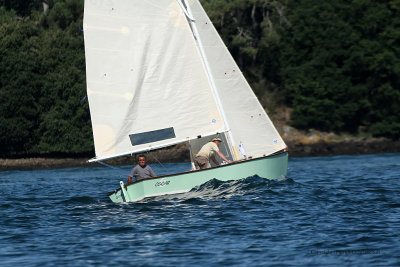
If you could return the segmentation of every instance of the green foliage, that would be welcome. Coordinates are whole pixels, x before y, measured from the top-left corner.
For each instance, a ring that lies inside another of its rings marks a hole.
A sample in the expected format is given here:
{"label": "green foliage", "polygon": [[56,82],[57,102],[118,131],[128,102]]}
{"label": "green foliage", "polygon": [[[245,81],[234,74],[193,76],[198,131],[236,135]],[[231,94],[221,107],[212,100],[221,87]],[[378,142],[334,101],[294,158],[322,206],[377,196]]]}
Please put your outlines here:
{"label": "green foliage", "polygon": [[288,104],[293,107],[292,124],[296,127],[306,129],[312,128],[328,131],[346,131],[355,133],[361,127],[369,129],[375,136],[387,136],[393,138],[399,138],[400,108],[400,52],[399,48],[400,40],[400,16],[398,1],[378,2],[371,0],[345,1],[336,1],[332,2],[312,0],[291,1],[291,13],[289,17],[292,26],[288,30],[282,31],[280,54],[280,71],[287,98]]}
{"label": "green foliage", "polygon": [[275,90],[279,81],[277,74],[276,55],[278,47],[279,37],[276,30],[289,23],[283,14],[285,5],[287,0],[276,1],[254,0],[206,0],[202,2],[207,13],[217,29],[241,69],[251,84],[256,94],[261,98],[267,93],[266,90],[271,91]]}
{"label": "green foliage", "polygon": [[[51,36],[47,36],[44,46],[44,68],[49,70],[44,78],[44,85],[42,88],[42,96],[39,100],[44,111],[40,117],[40,123],[37,131],[41,138],[38,144],[34,147],[35,151],[48,153],[55,152],[69,152],[80,153],[90,151],[92,148],[91,129],[89,123],[89,114],[87,102],[82,104],[80,100],[86,95],[85,88],[85,66],[83,50],[83,41],[81,33],[78,38],[74,36],[74,30],[70,29],[73,34],[65,34],[65,31],[58,29],[54,29]],[[59,52],[62,47],[62,53]]]}
{"label": "green foliage", "polygon": [[16,21],[18,22],[7,24],[3,24],[0,28],[0,34],[2,37],[2,41],[0,45],[0,51],[2,59],[0,64],[0,83],[1,87],[0,100],[0,112],[2,125],[0,135],[0,144],[2,148],[11,153],[15,153],[18,151],[27,151],[29,148],[31,136],[36,124],[35,120],[39,112],[38,107],[35,102],[35,98],[39,90],[39,85],[35,77],[34,69],[35,61],[26,62],[25,59],[35,54],[35,44],[38,32],[36,27],[30,23]]}
{"label": "green foliage", "polygon": [[[368,0],[336,1],[300,0],[202,0],[205,9],[258,96],[270,110],[285,102],[293,109],[291,116],[293,124],[296,128],[355,133],[360,130],[374,135],[398,139],[400,135],[400,6],[399,0],[379,1]],[[40,0],[0,0],[0,156],[19,156],[50,153],[93,153],[91,128],[87,101],[80,102],[85,95],[85,68],[82,27],[83,0],[47,0],[50,10],[45,14]]]}
{"label": "green foliage", "polygon": [[53,1],[49,3],[52,7],[50,12],[47,17],[46,24],[52,26],[57,26],[61,29],[64,30],[69,27],[74,23],[82,19],[83,5],[84,1],[80,0],[65,0],[63,1]]}
{"label": "green foliage", "polygon": [[13,18],[15,15],[15,11],[11,10],[7,10],[4,6],[0,6],[0,24],[9,23],[13,20]]}
{"label": "green foliage", "polygon": [[[0,136],[1,156],[12,156],[49,153],[85,153],[92,152],[92,138],[88,106],[87,102],[80,101],[86,95],[85,86],[85,66],[83,40],[83,35],[80,29],[82,24],[83,6],[83,1],[67,0],[63,2],[59,1],[53,6],[60,6],[64,8],[51,9],[47,16],[42,14],[32,19],[13,19],[13,11],[6,12],[4,8],[0,9],[1,14],[8,15],[8,19],[2,17],[0,32],[1,39],[0,48],[0,54],[2,59],[0,63]],[[72,15],[60,19],[55,12]]]}
{"label": "green foliage", "polygon": [[2,6],[8,10],[14,10],[18,16],[29,16],[31,13],[33,9],[35,9],[40,8],[42,4],[42,0],[0,0],[0,6]]}

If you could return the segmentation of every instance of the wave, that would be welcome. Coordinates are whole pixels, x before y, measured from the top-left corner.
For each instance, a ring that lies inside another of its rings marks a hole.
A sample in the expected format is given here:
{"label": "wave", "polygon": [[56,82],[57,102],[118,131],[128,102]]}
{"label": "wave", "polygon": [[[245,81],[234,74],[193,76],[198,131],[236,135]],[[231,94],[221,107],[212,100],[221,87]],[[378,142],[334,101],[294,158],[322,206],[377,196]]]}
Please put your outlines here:
{"label": "wave", "polygon": [[166,205],[179,202],[183,204],[193,204],[200,205],[204,204],[209,200],[225,199],[234,197],[249,196],[271,195],[278,194],[281,188],[294,183],[294,181],[290,178],[285,178],[277,180],[271,180],[263,178],[257,175],[237,180],[222,181],[215,178],[193,188],[188,193],[183,193],[150,197],[144,199],[140,201],[136,202],[136,204],[145,204],[145,209],[150,207],[147,205],[153,205],[157,206],[162,205]]}
{"label": "wave", "polygon": [[58,203],[63,204],[90,204],[99,203],[99,200],[95,198],[87,196],[83,196],[79,197],[72,197],[68,199],[64,200]]}
{"label": "wave", "polygon": [[277,192],[273,189],[294,182],[290,178],[278,180],[270,180],[262,178],[256,175],[238,180],[222,181],[214,178],[201,185],[195,187],[184,195],[186,199],[199,198],[203,198],[207,199],[212,198],[229,198],[239,196],[253,195],[256,196],[260,194],[274,194]]}

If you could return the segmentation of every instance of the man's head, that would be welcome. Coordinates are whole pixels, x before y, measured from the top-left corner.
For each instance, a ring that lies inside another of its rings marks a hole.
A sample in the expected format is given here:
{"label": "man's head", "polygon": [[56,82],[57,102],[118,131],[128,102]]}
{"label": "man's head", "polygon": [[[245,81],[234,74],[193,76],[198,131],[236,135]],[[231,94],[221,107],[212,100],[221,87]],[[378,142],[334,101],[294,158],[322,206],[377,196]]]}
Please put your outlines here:
{"label": "man's head", "polygon": [[144,167],[146,164],[146,157],[143,155],[139,155],[138,158],[138,164],[142,167]]}
{"label": "man's head", "polygon": [[218,137],[214,138],[210,141],[216,143],[219,147],[219,144],[223,141],[219,138]]}

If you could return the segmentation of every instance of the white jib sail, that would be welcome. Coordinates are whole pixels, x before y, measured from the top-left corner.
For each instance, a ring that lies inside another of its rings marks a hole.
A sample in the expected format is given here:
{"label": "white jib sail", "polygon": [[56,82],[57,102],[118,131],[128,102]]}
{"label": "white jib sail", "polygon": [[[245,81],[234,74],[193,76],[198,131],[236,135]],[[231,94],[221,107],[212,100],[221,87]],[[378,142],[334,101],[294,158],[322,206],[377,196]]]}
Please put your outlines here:
{"label": "white jib sail", "polygon": [[234,139],[237,144],[241,142],[246,149],[247,157],[257,157],[271,154],[287,147],[269,118],[232,57],[198,0],[189,0],[188,2],[197,26],[198,31],[202,40],[203,48],[206,54],[222,104]]}
{"label": "white jib sail", "polygon": [[92,1],[86,0],[85,4],[84,27],[87,82],[87,88],[97,160],[105,159],[169,145],[191,139],[199,135],[203,136],[226,130],[217,107],[203,63],[187,20],[176,0],[142,0]]}

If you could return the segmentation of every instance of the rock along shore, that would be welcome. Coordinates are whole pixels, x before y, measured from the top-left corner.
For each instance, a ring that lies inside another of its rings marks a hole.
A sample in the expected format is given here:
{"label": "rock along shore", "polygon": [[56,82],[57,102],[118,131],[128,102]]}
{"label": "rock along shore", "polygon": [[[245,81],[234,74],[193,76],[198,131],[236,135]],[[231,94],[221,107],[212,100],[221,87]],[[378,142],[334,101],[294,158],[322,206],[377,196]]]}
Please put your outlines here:
{"label": "rock along shore", "polygon": [[[292,138],[284,139],[289,148],[289,157],[296,157],[321,156],[344,155],[374,154],[387,153],[400,153],[400,140],[396,141],[383,138],[372,138],[358,139],[350,138],[338,141],[316,134],[312,135],[293,139]],[[61,168],[87,167],[96,166],[100,166],[99,163],[87,163],[88,158],[79,157],[75,158],[71,157],[67,158],[41,157],[35,158],[0,159],[0,171],[17,170],[52,169]],[[174,147],[167,149],[163,149],[148,153],[147,156],[149,163],[164,162],[175,162],[190,161],[188,150],[184,147]],[[135,155],[132,157],[128,156],[117,159],[105,161],[105,163],[116,166],[127,165],[132,165],[136,163]]]}

